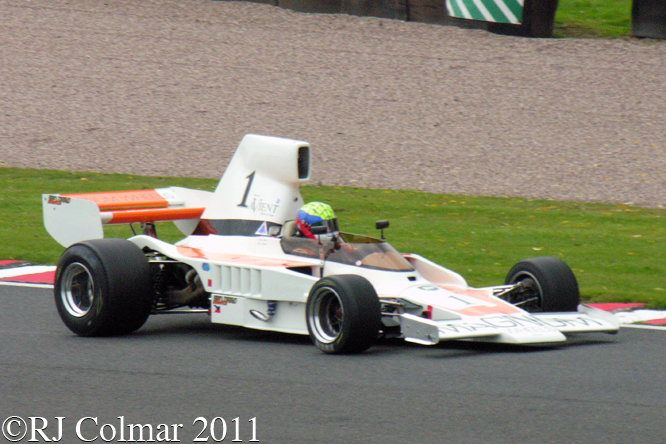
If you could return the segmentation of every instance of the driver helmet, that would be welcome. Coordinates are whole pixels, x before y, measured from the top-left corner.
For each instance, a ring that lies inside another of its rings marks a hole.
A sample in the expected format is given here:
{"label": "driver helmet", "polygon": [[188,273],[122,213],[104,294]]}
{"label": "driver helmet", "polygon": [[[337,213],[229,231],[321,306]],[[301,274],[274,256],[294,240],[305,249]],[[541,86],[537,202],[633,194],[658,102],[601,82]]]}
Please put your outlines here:
{"label": "driver helmet", "polygon": [[330,205],[319,202],[311,202],[304,205],[298,210],[296,218],[296,224],[299,231],[302,235],[310,239],[315,239],[316,237],[311,230],[312,227],[326,227],[326,233],[319,236],[321,240],[332,240],[336,238],[339,233],[337,221],[333,210]]}

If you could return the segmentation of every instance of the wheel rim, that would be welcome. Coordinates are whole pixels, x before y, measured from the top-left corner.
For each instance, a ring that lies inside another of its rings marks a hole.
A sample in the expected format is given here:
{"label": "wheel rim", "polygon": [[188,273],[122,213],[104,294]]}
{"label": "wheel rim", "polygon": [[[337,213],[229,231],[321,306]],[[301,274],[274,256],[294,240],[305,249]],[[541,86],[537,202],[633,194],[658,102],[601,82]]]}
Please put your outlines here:
{"label": "wheel rim", "polygon": [[62,274],[60,290],[60,297],[66,311],[71,315],[75,317],[83,317],[91,310],[94,298],[94,282],[91,274],[87,267],[77,261],[68,265]]}
{"label": "wheel rim", "polygon": [[311,326],[312,332],[316,339],[323,343],[332,343],[339,337],[341,332],[344,318],[344,312],[341,300],[337,292],[328,286],[317,290],[312,296],[314,301],[310,306],[310,310],[309,317],[311,321]]}
{"label": "wheel rim", "polygon": [[526,271],[523,271],[513,276],[511,282],[513,284],[521,282],[524,286],[512,302],[512,303],[529,312],[542,311],[542,299],[543,292],[538,280],[534,275]]}

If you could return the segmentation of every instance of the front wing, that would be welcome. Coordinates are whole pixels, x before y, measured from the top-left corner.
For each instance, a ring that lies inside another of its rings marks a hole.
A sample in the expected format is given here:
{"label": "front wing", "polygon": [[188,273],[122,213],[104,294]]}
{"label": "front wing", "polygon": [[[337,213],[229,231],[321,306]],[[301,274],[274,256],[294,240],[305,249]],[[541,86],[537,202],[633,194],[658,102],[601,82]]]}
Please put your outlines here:
{"label": "front wing", "polygon": [[619,328],[619,322],[612,314],[580,304],[577,312],[500,314],[472,317],[460,317],[443,320],[430,320],[406,313],[399,316],[402,333],[406,341],[427,345],[433,345],[443,340],[471,340],[515,344],[540,344],[566,341],[565,333],[594,332],[616,333]]}

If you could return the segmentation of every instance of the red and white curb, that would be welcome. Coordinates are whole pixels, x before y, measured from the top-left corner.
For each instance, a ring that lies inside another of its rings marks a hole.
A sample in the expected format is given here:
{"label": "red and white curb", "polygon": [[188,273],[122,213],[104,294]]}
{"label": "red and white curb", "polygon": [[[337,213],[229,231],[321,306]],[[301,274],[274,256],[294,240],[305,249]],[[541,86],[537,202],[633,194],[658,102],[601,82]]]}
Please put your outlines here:
{"label": "red and white curb", "polygon": [[55,277],[56,266],[52,266],[32,265],[26,262],[10,260],[0,260],[0,285],[25,286],[48,288],[52,288]]}
{"label": "red and white curb", "polygon": [[601,303],[597,304],[586,304],[590,306],[613,313],[620,321],[623,326],[630,327],[639,327],[648,328],[651,326],[662,328],[666,327],[666,311],[644,309],[645,304],[639,303]]}
{"label": "red and white curb", "polygon": [[[23,286],[46,288],[53,288],[56,266],[48,266],[32,265],[26,262],[11,260],[0,260],[0,285]],[[644,303],[600,303],[587,305],[613,313],[620,321],[623,327],[666,329],[666,311],[644,309]]]}

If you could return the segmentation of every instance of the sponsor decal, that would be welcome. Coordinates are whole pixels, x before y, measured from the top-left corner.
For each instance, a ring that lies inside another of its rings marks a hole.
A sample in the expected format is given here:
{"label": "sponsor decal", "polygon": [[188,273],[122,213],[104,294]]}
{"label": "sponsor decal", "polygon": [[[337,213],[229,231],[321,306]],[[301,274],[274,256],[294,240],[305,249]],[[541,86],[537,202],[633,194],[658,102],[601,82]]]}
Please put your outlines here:
{"label": "sponsor decal", "polygon": [[253,213],[260,213],[260,214],[273,216],[277,211],[280,205],[280,198],[274,203],[267,202],[260,198],[255,197],[248,207],[252,210]]}
{"label": "sponsor decal", "polygon": [[539,318],[529,315],[507,315],[490,316],[482,317],[473,322],[454,322],[437,325],[442,330],[455,333],[468,332],[473,332],[481,330],[493,329],[494,330],[503,329],[515,331],[538,331],[567,328],[568,327],[602,327],[604,324],[592,318],[585,316],[570,316],[564,317],[552,316],[545,318]]}
{"label": "sponsor decal", "polygon": [[226,306],[228,304],[236,304],[237,300],[237,298],[235,297],[223,295],[213,295],[213,304],[218,304],[222,306]]}
{"label": "sponsor decal", "polygon": [[206,272],[210,271],[210,264],[206,263],[203,263],[202,266],[203,271],[207,271]]}
{"label": "sponsor decal", "polygon": [[255,235],[267,235],[268,233],[267,225],[265,221],[260,225],[260,227],[255,231]]}
{"label": "sponsor decal", "polygon": [[63,203],[67,204],[70,203],[71,199],[67,197],[63,197],[58,195],[49,195],[47,203],[53,205],[60,205]]}

